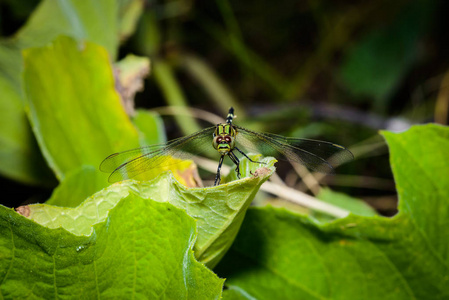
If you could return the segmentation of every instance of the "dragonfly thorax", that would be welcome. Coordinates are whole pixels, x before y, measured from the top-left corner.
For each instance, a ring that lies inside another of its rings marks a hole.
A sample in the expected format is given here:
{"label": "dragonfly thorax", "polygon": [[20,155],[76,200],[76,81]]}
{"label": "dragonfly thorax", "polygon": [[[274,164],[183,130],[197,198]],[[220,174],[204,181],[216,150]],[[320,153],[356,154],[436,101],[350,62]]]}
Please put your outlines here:
{"label": "dragonfly thorax", "polygon": [[224,122],[223,124],[218,124],[214,133],[213,134],[213,139],[212,144],[215,149],[222,155],[226,155],[235,148],[235,138],[237,133],[233,126]]}
{"label": "dragonfly thorax", "polygon": [[[268,133],[260,133],[232,124],[235,117],[233,108],[231,107],[225,122],[204,129],[185,137],[179,138],[164,144],[152,145],[112,154],[101,163],[100,170],[106,172],[112,172],[109,178],[110,183],[132,178],[154,168],[161,171],[173,165],[172,156],[186,158],[190,155],[198,154],[210,147],[210,134],[214,135],[212,145],[221,154],[216,174],[214,185],[219,185],[221,177],[220,171],[226,155],[236,166],[237,178],[240,178],[240,161],[236,154],[244,156],[249,162],[261,164],[267,163],[253,160],[239,148],[243,146],[252,146],[262,154],[267,155],[278,153],[284,156],[288,161],[302,164],[310,170],[327,173],[333,173],[333,167],[353,158],[353,154],[342,146],[328,142],[305,139],[285,137]],[[239,135],[238,146],[235,139]]]}

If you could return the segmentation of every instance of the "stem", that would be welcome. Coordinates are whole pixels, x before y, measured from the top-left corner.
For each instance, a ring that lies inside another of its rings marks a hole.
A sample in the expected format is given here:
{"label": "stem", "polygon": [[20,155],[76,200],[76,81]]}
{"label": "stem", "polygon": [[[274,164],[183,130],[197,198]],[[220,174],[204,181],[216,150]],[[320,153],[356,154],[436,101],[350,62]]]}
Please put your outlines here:
{"label": "stem", "polygon": [[[155,61],[153,67],[153,72],[155,79],[158,83],[169,105],[174,106],[185,109],[186,113],[188,113],[188,105],[183,93],[183,92],[174,75],[174,73],[170,65],[163,61]],[[198,131],[201,129],[195,121],[191,117],[180,115],[175,115],[175,119],[179,125],[182,131],[186,135]]]}

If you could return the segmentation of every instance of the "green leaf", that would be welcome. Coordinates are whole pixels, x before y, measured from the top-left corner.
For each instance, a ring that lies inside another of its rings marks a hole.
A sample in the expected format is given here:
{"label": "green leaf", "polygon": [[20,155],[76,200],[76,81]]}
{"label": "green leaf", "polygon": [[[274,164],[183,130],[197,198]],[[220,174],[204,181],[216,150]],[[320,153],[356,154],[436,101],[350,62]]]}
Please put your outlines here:
{"label": "green leaf", "polygon": [[119,41],[119,8],[118,1],[102,0],[95,1],[81,0],[75,1],[47,0],[41,2],[26,23],[19,31],[16,35],[16,39],[20,48],[24,48],[44,46],[55,39],[60,35],[66,35],[79,40],[86,40],[94,42],[105,47],[113,59],[116,55]]}
{"label": "green leaf", "polygon": [[449,194],[449,128],[435,125],[413,126],[409,131],[398,134],[383,132],[391,151],[391,163],[399,195],[399,213],[394,217],[366,217],[353,215],[325,224],[318,224],[311,219],[282,209],[275,209],[270,207],[249,209],[241,230],[233,246],[217,268],[219,276],[227,278],[226,285],[242,294],[259,299],[432,299],[447,299],[449,295],[447,287],[449,283],[449,245],[447,238],[449,231],[447,224],[449,217],[449,208],[446,204]]}
{"label": "green leaf", "polygon": [[7,80],[0,75],[0,88],[2,95],[0,102],[0,172],[2,175],[27,184],[52,186],[55,182],[54,177],[48,167],[45,163],[30,129],[19,96],[17,92]]}
{"label": "green leaf", "polygon": [[449,245],[446,238],[449,233],[446,220],[449,216],[449,206],[446,205],[446,201],[449,197],[449,162],[447,158],[449,153],[449,127],[442,126],[429,124],[430,125],[415,126],[407,132],[399,134],[383,131],[382,133],[386,139],[390,149],[391,155],[390,160],[399,196],[399,209],[402,214],[407,215],[417,228],[425,237],[428,241],[428,246],[435,250],[435,256],[440,258],[446,265],[449,258]]}
{"label": "green leaf", "polygon": [[[249,177],[254,176],[259,168],[267,167],[271,167],[277,160],[271,157],[269,161],[260,154],[247,153],[247,156],[256,162],[260,162],[263,164],[254,163],[245,158],[240,161],[239,168],[241,174],[241,178]],[[220,183],[230,182],[238,180],[237,175],[235,171],[234,164],[231,171]]]}
{"label": "green leaf", "polygon": [[[72,297],[87,299],[102,298],[115,298],[216,299],[220,298],[223,281],[195,259],[192,250],[197,234],[195,227],[195,221],[181,210],[168,203],[161,203],[142,198],[135,193],[130,193],[111,205],[106,197],[91,199],[89,208],[79,212],[73,223],[80,224],[84,231],[77,228],[68,231],[65,223],[61,228],[51,229],[40,225],[4,207],[0,207],[0,272],[2,280],[0,291],[3,298],[37,298],[42,299]],[[68,217],[59,213],[55,215],[48,215],[55,223]],[[75,210],[60,208],[60,212],[75,212]],[[50,214],[52,206],[47,206]]]}
{"label": "green leaf", "polygon": [[136,29],[136,27],[142,13],[145,9],[144,4],[145,4],[144,0],[118,0],[119,8],[119,28],[118,32],[120,41],[126,40],[129,36],[133,34]]}
{"label": "green leaf", "polygon": [[29,49],[24,52],[25,67],[23,77],[27,105],[29,109],[29,116],[34,131],[47,162],[54,171],[58,178],[62,179],[67,172],[78,169],[82,165],[98,166],[101,161],[111,153],[139,146],[138,133],[121,107],[119,96],[114,88],[114,79],[109,57],[105,49],[89,42],[80,43],[66,37],[61,37],[45,47]]}
{"label": "green leaf", "polygon": [[166,142],[166,137],[164,129],[163,122],[160,116],[154,113],[140,109],[138,109],[132,120],[134,125],[136,126],[139,132],[140,140],[140,144],[143,146],[163,143]]}
{"label": "green leaf", "polygon": [[267,179],[274,169],[273,165],[274,160],[265,157],[264,161],[270,169],[265,168],[267,171],[256,176],[249,174],[241,174],[245,176],[252,176],[237,181],[210,188],[188,188],[176,181],[171,173],[165,173],[151,181],[138,182],[133,180],[120,182],[113,185],[93,196],[94,201],[88,200],[75,209],[44,205],[30,205],[30,218],[37,222],[50,228],[57,228],[61,226],[65,229],[75,234],[82,234],[86,235],[90,233],[93,219],[102,219],[106,217],[107,213],[117,202],[133,193],[137,193],[140,197],[161,202],[169,202],[175,206],[184,210],[197,221],[199,235],[195,245],[195,254],[198,259],[210,267],[215,266],[230,246],[238,231],[245,215],[246,210],[263,182]]}
{"label": "green leaf", "polygon": [[[334,205],[338,207],[343,208],[354,214],[361,216],[373,216],[377,215],[375,210],[362,200],[354,198],[342,193],[335,192],[328,188],[322,188],[317,196],[317,198],[323,201]],[[316,212],[313,212],[313,216],[318,219],[324,221],[329,221],[335,219],[327,215]]]}
{"label": "green leaf", "polygon": [[50,199],[46,201],[46,204],[51,205],[67,207],[76,207],[86,200],[90,196],[100,190],[108,186],[109,184],[107,180],[108,175],[104,173],[99,172],[98,169],[92,166],[82,166],[82,167],[73,171],[68,173],[64,179],[54,191]]}
{"label": "green leaf", "polygon": [[[54,184],[54,178],[43,160],[29,126],[23,107],[20,77],[23,63],[20,51],[28,47],[44,46],[59,35],[64,34],[82,40],[88,40],[106,46],[111,57],[115,57],[120,36],[129,35],[140,13],[136,8],[142,0],[116,1],[102,0],[98,1],[82,0],[73,1],[49,0],[43,0],[33,13],[25,25],[11,39],[0,42],[0,87],[2,91],[2,97],[0,101],[0,118],[7,126],[0,126],[0,174],[25,183],[50,186]],[[21,8],[23,12],[23,2]]]}
{"label": "green leaf", "polygon": [[222,295],[222,299],[225,300],[253,300],[254,298],[247,294],[242,290],[235,287],[229,287],[223,291]]}

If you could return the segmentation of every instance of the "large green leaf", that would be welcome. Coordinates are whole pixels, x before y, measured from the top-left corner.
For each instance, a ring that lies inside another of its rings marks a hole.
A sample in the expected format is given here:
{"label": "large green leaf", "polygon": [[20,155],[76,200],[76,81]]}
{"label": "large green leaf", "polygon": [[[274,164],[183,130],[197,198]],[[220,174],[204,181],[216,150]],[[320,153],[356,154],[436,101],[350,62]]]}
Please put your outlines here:
{"label": "large green leaf", "polygon": [[[75,209],[44,204],[31,205],[18,208],[23,217],[11,210],[0,206],[0,277],[2,281],[0,288],[1,295],[6,298],[16,298],[31,297],[50,298],[74,295],[84,298],[102,297],[107,298],[112,296],[122,298],[132,295],[136,297],[178,299],[182,298],[197,299],[213,299],[219,297],[223,281],[218,279],[214,274],[193,258],[192,247],[196,258],[212,268],[229,248],[239,229],[246,211],[259,187],[273,171],[273,160],[266,158],[267,167],[242,174],[246,178],[216,187],[189,189],[178,183],[170,173],[164,173],[154,180],[145,182],[125,181],[112,185],[89,198]],[[185,212],[196,220],[187,217]]]}
{"label": "large green leaf", "polygon": [[[219,299],[221,292],[223,281],[195,259],[192,250],[197,234],[194,220],[183,211],[168,203],[160,203],[144,198],[133,192],[118,198],[113,188],[92,198],[83,206],[77,210],[48,207],[46,218],[61,228],[51,229],[26,218],[11,210],[0,206],[0,275],[1,281],[0,292],[1,298],[12,299],[34,298],[39,299],[59,298],[102,299],[118,298],[122,299],[133,298],[153,299],[157,298],[174,299]],[[24,208],[23,213],[28,214],[28,210]],[[74,224],[67,224],[70,219]]]}
{"label": "large green leaf", "polygon": [[233,246],[218,267],[218,275],[228,278],[226,284],[231,288],[230,292],[225,291],[227,300],[241,297],[263,299],[449,299],[449,269],[449,228],[446,223],[449,218],[449,207],[446,202],[449,197],[449,128],[433,125],[412,127],[409,131],[398,134],[383,132],[391,151],[391,163],[399,195],[399,213],[394,218],[351,216],[325,224],[318,224],[311,219],[285,210],[268,207],[250,209]]}
{"label": "large green leaf", "polygon": [[20,75],[23,63],[20,51],[28,47],[44,46],[59,35],[64,34],[80,40],[92,41],[104,46],[113,59],[116,54],[119,41],[132,32],[135,23],[140,15],[141,0],[126,0],[116,1],[102,0],[98,1],[82,0],[73,1],[49,0],[43,0],[27,22],[12,39],[0,42],[0,87],[2,91],[2,97],[0,101],[0,120],[4,121],[7,126],[0,126],[0,174],[30,184],[52,184],[52,177],[42,158],[31,131],[23,109]]}
{"label": "large green leaf", "polygon": [[44,161],[29,126],[23,107],[20,81],[21,57],[20,52],[12,45],[0,44],[0,89],[3,93],[0,102],[0,173],[4,176],[29,184],[38,185],[54,185],[54,178]]}
{"label": "large green leaf", "polygon": [[[257,192],[261,184],[266,180],[273,170],[274,160],[266,158],[264,160],[269,168],[265,168],[266,172],[254,176],[247,172],[241,174],[247,178],[211,188],[188,188],[176,181],[171,173],[165,173],[154,180],[141,182],[133,181],[125,181],[115,184],[100,192],[93,197],[95,201],[87,201],[77,208],[69,208],[44,205],[30,205],[31,211],[30,217],[37,222],[51,228],[62,227],[77,234],[89,234],[90,230],[91,218],[104,218],[109,208],[114,207],[116,203],[133,192],[146,199],[150,199],[161,202],[169,202],[179,208],[183,209],[191,216],[197,220],[199,236],[195,245],[195,254],[200,261],[212,267],[220,260],[230,246],[236,235],[243,220],[246,210]],[[253,164],[252,174],[256,174],[257,165]],[[95,209],[101,205],[102,211],[96,213]],[[62,198],[60,194],[64,195],[63,190],[54,197]]]}
{"label": "large green leaf", "polygon": [[[139,132],[131,122],[125,112],[116,89],[111,64],[105,49],[92,43],[80,43],[67,37],[60,37],[47,47],[30,49],[25,51],[24,85],[26,93],[26,102],[29,106],[29,114],[32,125],[46,159],[62,182],[50,200],[50,204],[73,207],[79,205],[86,197],[107,186],[107,175],[95,171],[102,160],[112,153],[148,144],[161,142],[165,136],[161,134],[162,122],[155,116],[145,111],[138,111],[134,121],[139,127]],[[187,185],[188,179],[175,172],[178,179]],[[185,162],[184,170],[191,169],[191,163]],[[160,170],[155,170],[155,174],[160,174]]]}
{"label": "large green leaf", "polygon": [[54,190],[51,198],[46,201],[46,204],[67,207],[75,207],[82,203],[87,198],[98,191],[100,189],[108,185],[105,174],[98,171],[98,169],[92,166],[81,166],[80,168],[67,173],[67,175]]}
{"label": "large green leaf", "polygon": [[108,155],[116,151],[123,150],[139,146],[138,133],[125,113],[121,106],[119,96],[114,88],[114,79],[109,56],[103,47],[87,42],[78,42],[66,37],[61,37],[44,48],[34,48],[24,51],[24,59],[25,63],[23,79],[27,105],[32,126],[46,160],[54,171],[58,178],[62,179],[67,172],[77,169],[83,165],[97,166]]}
{"label": "large green leaf", "polygon": [[[127,16],[128,9],[133,6],[132,2],[139,4],[142,0],[125,1],[128,5],[119,0],[99,0],[95,1],[83,0],[74,1],[60,0],[46,0],[41,2],[25,24],[15,36],[15,40],[20,48],[25,48],[43,46],[50,42],[60,35],[65,35],[70,36],[78,40],[86,40],[94,42],[105,47],[112,58],[115,58],[118,48],[119,39],[122,32],[122,21],[118,16]],[[139,14],[132,13],[132,18],[126,21],[130,25],[124,25],[128,27],[138,20]],[[129,29],[124,29],[126,36],[131,32]]]}
{"label": "large green leaf", "polygon": [[24,113],[22,104],[18,94],[10,82],[0,75],[0,90],[2,94],[0,101],[0,174],[9,178],[29,184],[38,185],[52,185],[52,181],[53,176],[44,161],[29,127],[28,121]]}
{"label": "large green leaf", "polygon": [[[68,172],[66,177],[64,178],[53,192],[52,197],[45,203],[47,204],[65,207],[75,207],[79,205],[88,197],[103,188],[109,185],[107,178],[109,174],[99,172],[98,168],[93,166],[84,165],[73,171]],[[172,171],[177,181],[187,187],[196,187],[199,180],[197,172],[196,166],[192,161],[186,160],[173,159],[173,165],[163,169],[159,168],[153,169],[143,173],[140,177],[144,180],[148,180],[153,179],[165,171]]]}
{"label": "large green leaf", "polygon": [[[317,196],[317,198],[323,201],[334,205],[335,206],[345,209],[352,213],[356,215],[363,216],[375,216],[376,214],[375,210],[363,201],[363,200],[351,197],[345,194],[336,192],[328,188],[322,188]],[[323,221],[329,221],[335,219],[334,217],[321,213],[317,212],[312,212],[312,216],[318,220]]]}

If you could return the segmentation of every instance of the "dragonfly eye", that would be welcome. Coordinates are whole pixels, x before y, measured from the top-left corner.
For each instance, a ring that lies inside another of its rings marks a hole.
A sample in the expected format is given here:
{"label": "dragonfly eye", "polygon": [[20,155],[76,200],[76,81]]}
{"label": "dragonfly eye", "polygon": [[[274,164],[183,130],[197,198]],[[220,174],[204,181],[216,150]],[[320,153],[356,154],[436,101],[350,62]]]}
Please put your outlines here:
{"label": "dragonfly eye", "polygon": [[218,137],[216,141],[218,142],[216,143],[221,143],[222,141],[222,137]]}
{"label": "dragonfly eye", "polygon": [[231,143],[231,138],[228,136],[226,136],[225,139],[225,141],[229,143],[230,141]]}

